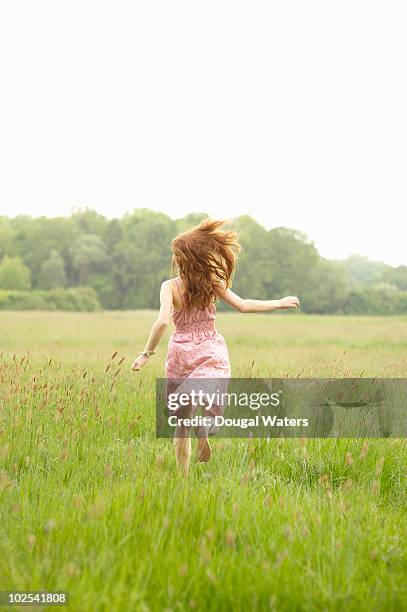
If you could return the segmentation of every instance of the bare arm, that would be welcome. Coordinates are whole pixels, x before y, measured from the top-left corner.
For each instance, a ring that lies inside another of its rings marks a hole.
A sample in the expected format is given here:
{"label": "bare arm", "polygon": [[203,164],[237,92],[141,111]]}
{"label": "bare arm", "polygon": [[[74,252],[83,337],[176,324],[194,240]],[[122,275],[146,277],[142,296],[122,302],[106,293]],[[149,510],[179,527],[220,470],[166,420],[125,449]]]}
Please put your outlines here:
{"label": "bare arm", "polygon": [[[145,346],[143,352],[147,353],[155,350],[166,330],[171,318],[171,308],[173,301],[172,289],[169,281],[162,282],[160,293],[160,310],[158,316],[151,329]],[[137,371],[148,361],[149,357],[144,355],[140,355],[133,361],[132,370]]]}
{"label": "bare arm", "polygon": [[276,300],[267,300],[245,299],[239,296],[230,289],[218,289],[217,294],[219,298],[236,310],[243,313],[267,312],[279,309],[285,309],[298,308],[299,304],[299,299],[295,296],[289,296]]}

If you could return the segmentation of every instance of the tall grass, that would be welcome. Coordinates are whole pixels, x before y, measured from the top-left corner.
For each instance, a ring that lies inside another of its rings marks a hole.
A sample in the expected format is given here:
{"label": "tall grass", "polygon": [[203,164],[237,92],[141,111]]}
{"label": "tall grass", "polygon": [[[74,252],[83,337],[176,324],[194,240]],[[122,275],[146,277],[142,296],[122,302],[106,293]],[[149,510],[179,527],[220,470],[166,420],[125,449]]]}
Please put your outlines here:
{"label": "tall grass", "polygon": [[[400,440],[213,440],[214,456],[208,465],[193,463],[188,482],[177,476],[171,441],[154,439],[154,378],[163,374],[165,344],[147,369],[136,375],[129,370],[132,357],[142,348],[153,313],[1,313],[0,402],[0,590],[64,589],[70,593],[70,609],[77,611],[132,610],[400,610],[407,607],[406,441]],[[407,319],[282,316],[248,316],[220,314],[218,327],[228,340],[234,376],[403,376],[406,370]]]}

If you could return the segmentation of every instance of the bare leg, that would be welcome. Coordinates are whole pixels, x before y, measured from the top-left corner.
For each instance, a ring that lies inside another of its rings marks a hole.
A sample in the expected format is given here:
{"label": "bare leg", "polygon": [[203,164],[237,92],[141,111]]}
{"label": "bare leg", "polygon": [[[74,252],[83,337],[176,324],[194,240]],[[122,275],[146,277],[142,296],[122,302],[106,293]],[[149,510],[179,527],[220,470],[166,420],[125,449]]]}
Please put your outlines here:
{"label": "bare leg", "polygon": [[[174,438],[175,451],[176,457],[177,467],[184,477],[188,477],[190,463],[191,453],[191,439],[190,435],[186,435],[185,431],[181,432],[178,432]],[[181,428],[179,429],[185,430],[185,428]]]}
{"label": "bare leg", "polygon": [[[191,427],[185,425],[181,422],[176,429],[174,437],[174,442],[177,466],[179,470],[185,478],[188,476],[190,463],[192,446],[191,441]],[[179,411],[177,415],[179,419],[190,419],[192,415],[192,406],[186,406]]]}
{"label": "bare leg", "polygon": [[[208,432],[210,427],[204,427],[203,426],[195,428],[195,434],[198,439],[197,448],[197,457],[200,462],[207,463],[211,459],[212,451],[211,446],[208,439]],[[204,412],[206,418],[210,417],[214,419],[214,415],[210,412]]]}

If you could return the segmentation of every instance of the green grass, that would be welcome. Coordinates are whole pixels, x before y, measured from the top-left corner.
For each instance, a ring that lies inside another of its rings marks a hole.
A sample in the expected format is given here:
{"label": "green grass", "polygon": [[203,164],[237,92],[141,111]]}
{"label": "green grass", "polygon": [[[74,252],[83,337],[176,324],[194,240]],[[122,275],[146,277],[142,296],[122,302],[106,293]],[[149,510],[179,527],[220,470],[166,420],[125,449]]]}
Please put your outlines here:
{"label": "green grass", "polygon": [[[404,440],[213,440],[214,457],[208,466],[193,462],[188,482],[177,476],[171,441],[154,438],[154,379],[162,375],[166,349],[164,341],[147,368],[137,375],[129,370],[132,358],[142,347],[155,313],[146,311],[117,313],[1,313],[0,412],[0,590],[64,589],[70,593],[70,609],[77,611],[178,610],[407,610],[406,444]],[[405,376],[407,361],[407,317],[321,317],[296,314],[264,316],[219,314],[218,327],[228,341],[234,376]]]}

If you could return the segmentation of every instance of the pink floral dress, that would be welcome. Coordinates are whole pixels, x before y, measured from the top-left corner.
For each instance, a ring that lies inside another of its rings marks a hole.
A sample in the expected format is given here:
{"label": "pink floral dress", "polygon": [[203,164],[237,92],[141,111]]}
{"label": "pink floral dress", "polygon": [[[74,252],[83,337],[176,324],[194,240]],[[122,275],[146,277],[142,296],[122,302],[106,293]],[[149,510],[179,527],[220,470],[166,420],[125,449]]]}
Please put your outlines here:
{"label": "pink floral dress", "polygon": [[[194,389],[193,379],[203,378],[209,380],[206,384],[221,391],[228,389],[226,381],[214,385],[209,382],[215,379],[228,379],[231,375],[231,369],[227,346],[224,338],[217,330],[215,325],[216,315],[215,303],[211,305],[203,310],[196,307],[176,309],[172,308],[172,318],[175,325],[175,330],[169,340],[167,357],[165,365],[165,374],[169,391],[173,392],[177,389],[188,389],[188,379],[190,379]],[[220,414],[224,411],[221,405],[215,405],[212,410],[215,414]],[[176,279],[174,279],[182,301],[182,296]]]}

